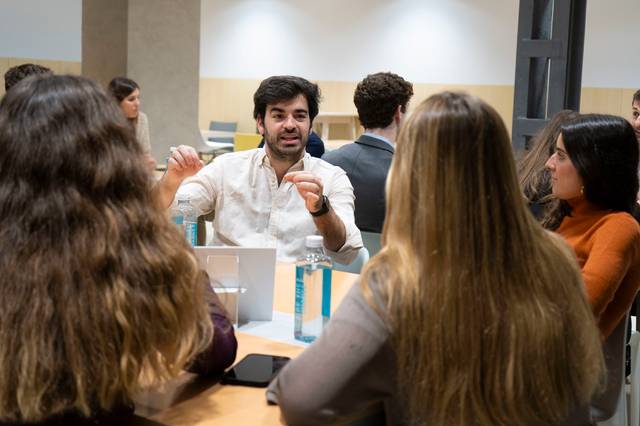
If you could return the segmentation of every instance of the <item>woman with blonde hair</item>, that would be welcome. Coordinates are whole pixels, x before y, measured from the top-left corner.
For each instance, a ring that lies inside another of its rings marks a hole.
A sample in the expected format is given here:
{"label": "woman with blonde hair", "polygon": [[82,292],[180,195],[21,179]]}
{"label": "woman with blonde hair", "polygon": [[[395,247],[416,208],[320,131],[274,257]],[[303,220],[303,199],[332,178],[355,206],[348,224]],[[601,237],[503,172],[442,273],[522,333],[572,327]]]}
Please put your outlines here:
{"label": "woman with blonde hair", "polygon": [[[0,424],[111,424],[133,414],[132,398],[146,382],[154,383],[174,376],[185,366],[199,373],[217,374],[234,361],[236,340],[186,241],[158,208],[147,170],[139,166],[143,153],[118,109],[95,83],[77,76],[42,76],[26,79],[12,88],[0,102],[0,320]],[[217,325],[213,339],[212,318]]]}
{"label": "woman with blonde hair", "polygon": [[388,203],[383,234],[384,248],[365,266],[360,283],[350,290],[319,339],[299,357],[288,364],[270,386],[266,398],[280,405],[284,420],[291,424],[320,424],[343,420],[377,402],[383,402],[388,424],[469,425],[589,425],[588,403],[602,380],[603,360],[599,334],[585,296],[580,273],[569,248],[557,237],[542,229],[528,212],[518,184],[506,128],[495,110],[477,98],[463,94],[443,93],[429,97],[411,115],[401,130],[387,188]]}

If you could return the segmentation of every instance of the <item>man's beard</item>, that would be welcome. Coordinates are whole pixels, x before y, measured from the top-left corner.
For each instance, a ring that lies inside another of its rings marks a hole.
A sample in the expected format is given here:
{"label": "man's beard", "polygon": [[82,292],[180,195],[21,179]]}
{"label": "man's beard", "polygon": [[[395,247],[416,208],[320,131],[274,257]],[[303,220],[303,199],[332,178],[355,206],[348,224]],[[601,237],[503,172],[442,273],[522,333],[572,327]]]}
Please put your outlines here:
{"label": "man's beard", "polygon": [[305,135],[298,133],[298,131],[281,134],[284,135],[294,135],[298,137],[300,141],[299,147],[294,150],[291,148],[287,149],[287,147],[283,148],[278,145],[280,135],[270,135],[265,126],[264,133],[264,137],[265,143],[268,147],[270,152],[276,159],[285,161],[294,162],[299,160],[303,156],[308,140],[308,134]]}

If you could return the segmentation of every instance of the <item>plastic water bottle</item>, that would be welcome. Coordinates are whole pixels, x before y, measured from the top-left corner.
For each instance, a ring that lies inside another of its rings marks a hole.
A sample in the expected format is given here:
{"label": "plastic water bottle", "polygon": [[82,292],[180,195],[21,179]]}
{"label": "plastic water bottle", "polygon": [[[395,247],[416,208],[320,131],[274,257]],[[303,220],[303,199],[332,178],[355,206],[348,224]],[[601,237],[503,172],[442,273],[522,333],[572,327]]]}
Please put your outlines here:
{"label": "plastic water bottle", "polygon": [[191,203],[188,196],[180,195],[177,200],[177,204],[174,208],[173,213],[173,221],[181,230],[189,243],[193,246],[197,246],[197,215],[195,209]]}
{"label": "plastic water bottle", "polygon": [[297,260],[296,265],[295,310],[294,333],[295,339],[307,342],[312,342],[320,335],[324,326],[329,319],[330,313],[331,291],[331,278],[332,260],[323,252],[323,236],[306,236],[306,254]]}

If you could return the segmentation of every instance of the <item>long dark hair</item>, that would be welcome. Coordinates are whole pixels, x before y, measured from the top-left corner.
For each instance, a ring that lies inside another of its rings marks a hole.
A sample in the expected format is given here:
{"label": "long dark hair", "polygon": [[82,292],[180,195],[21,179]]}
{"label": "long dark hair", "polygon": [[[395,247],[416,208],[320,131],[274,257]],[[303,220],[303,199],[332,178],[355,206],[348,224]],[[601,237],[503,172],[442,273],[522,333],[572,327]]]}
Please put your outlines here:
{"label": "long dark hair", "polygon": [[636,202],[639,185],[638,176],[639,146],[633,128],[626,120],[618,116],[594,114],[582,116],[563,125],[561,131],[563,140],[567,153],[583,182],[585,198],[590,202],[604,209],[632,213]]}
{"label": "long dark hair", "polygon": [[114,77],[110,82],[108,86],[108,90],[111,95],[116,99],[118,103],[120,102],[132,93],[137,89],[140,89],[139,85],[133,80],[125,77]]}
{"label": "long dark hair", "polygon": [[[638,142],[632,126],[622,117],[600,114],[585,114],[561,126],[561,132],[566,151],[583,182],[583,193],[586,200],[602,209],[627,212],[631,214],[638,220],[637,195],[639,186],[638,171],[639,151]],[[571,214],[571,207],[566,201],[560,200],[556,207],[547,216],[547,223],[542,224],[547,228],[553,230],[559,226],[564,217]]]}
{"label": "long dark hair", "polygon": [[196,261],[183,237],[167,220],[154,195],[139,147],[117,107],[96,83],[78,76],[37,76],[20,82],[0,101],[0,370],[0,421],[38,422],[58,413],[73,411],[89,416],[93,410],[105,410],[130,399],[139,390],[141,377],[158,380],[177,374],[186,361],[205,347],[212,333]]}

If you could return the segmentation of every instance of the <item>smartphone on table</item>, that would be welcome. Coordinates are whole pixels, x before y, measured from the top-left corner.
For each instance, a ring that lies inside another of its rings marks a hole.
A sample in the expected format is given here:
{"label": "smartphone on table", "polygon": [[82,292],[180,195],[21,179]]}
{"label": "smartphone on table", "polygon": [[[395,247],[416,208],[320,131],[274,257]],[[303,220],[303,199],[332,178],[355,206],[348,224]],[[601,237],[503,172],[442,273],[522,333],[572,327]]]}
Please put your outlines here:
{"label": "smartphone on table", "polygon": [[221,381],[225,384],[241,385],[255,387],[267,387],[271,380],[276,376],[279,371],[290,359],[289,357],[262,354],[249,354],[224,374]]}

